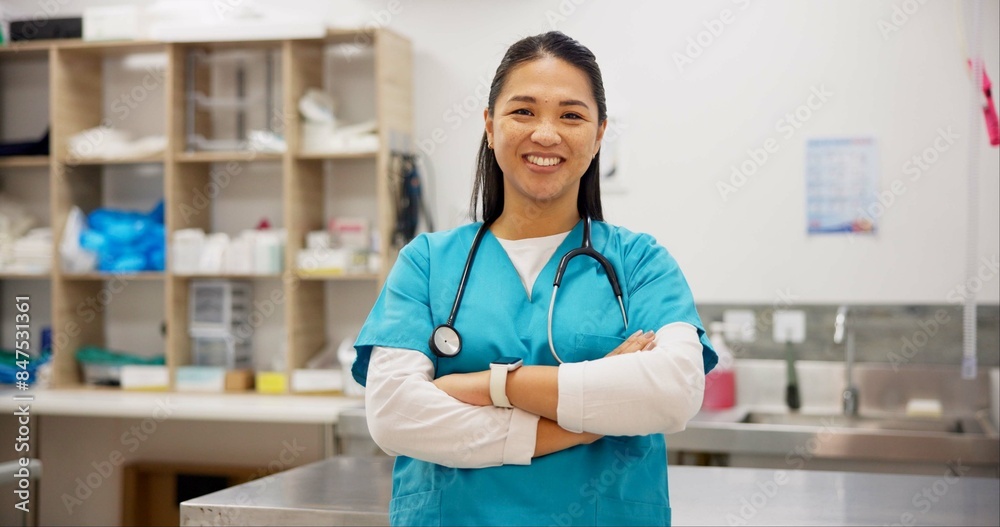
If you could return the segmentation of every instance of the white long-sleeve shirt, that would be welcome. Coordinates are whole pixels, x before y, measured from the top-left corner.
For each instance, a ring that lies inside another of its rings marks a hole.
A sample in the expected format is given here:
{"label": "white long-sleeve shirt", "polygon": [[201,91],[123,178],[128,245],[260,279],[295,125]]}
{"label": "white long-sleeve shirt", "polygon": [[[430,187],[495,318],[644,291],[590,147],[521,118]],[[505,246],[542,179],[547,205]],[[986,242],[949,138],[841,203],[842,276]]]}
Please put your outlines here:
{"label": "white long-sleeve shirt", "polygon": [[[476,468],[509,464],[530,464],[535,448],[538,416],[522,410],[469,405],[453,398],[433,385],[434,365],[430,359],[417,350],[377,347],[373,350],[366,383],[366,412],[372,437],[381,448],[392,455],[405,455],[451,467]],[[606,435],[640,435],[681,431],[701,406],[704,384],[702,348],[696,329],[688,323],[676,322],[657,329],[654,349],[577,363],[565,363],[559,366],[557,418],[560,426],[572,432],[588,432]],[[513,241],[501,239],[528,292],[546,263],[566,235]]]}

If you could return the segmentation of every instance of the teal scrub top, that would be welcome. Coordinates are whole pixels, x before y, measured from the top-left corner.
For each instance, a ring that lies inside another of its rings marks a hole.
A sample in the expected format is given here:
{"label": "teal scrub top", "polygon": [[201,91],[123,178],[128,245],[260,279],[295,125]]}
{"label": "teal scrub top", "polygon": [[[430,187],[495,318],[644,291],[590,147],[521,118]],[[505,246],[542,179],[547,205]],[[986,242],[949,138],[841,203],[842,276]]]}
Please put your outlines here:
{"label": "teal scrub top", "polygon": [[[460,470],[404,456],[395,459],[390,516],[391,525],[669,525],[671,513],[667,487],[666,443],[662,433],[643,436],[605,437],[589,445],[581,445],[532,460],[530,465],[512,465]],[[372,348],[377,346],[413,349],[425,354],[435,365],[435,378],[449,374],[488,370],[490,362],[502,356],[520,356],[526,365],[557,365],[547,345],[547,313],[558,262],[567,251],[582,245],[582,221],[575,226],[540,273],[528,298],[515,268],[497,239],[487,231],[480,245],[454,325],[462,337],[462,352],[454,358],[438,358],[429,349],[428,341],[434,328],[448,319],[471,244],[481,222],[446,231],[420,235],[404,247],[355,343],[359,355],[352,369],[355,380],[365,385]],[[600,359],[638,329],[655,331],[672,322],[685,322],[698,329],[706,374],[717,363],[717,356],[706,335],[685,278],[673,257],[650,236],[596,221],[592,225],[592,245],[611,262],[622,288],[629,326],[625,329],[616,299],[600,264],[588,257],[571,259],[560,287],[553,318],[553,339],[563,361],[572,362]],[[462,437],[455,437],[456,453],[462,450]]]}

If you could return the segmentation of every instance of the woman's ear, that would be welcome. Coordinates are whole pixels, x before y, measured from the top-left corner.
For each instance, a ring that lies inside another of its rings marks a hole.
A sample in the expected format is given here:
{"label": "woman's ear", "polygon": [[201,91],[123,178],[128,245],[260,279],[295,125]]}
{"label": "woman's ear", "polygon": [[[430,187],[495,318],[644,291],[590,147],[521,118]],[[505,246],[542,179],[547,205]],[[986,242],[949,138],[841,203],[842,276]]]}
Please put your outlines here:
{"label": "woman's ear", "polygon": [[484,109],[484,113],[485,129],[488,144],[493,145],[493,120],[489,113],[489,108]]}
{"label": "woman's ear", "polygon": [[606,118],[599,126],[597,133],[595,144],[595,148],[594,155],[595,157],[599,152],[601,147],[601,143],[606,130],[608,120]]}

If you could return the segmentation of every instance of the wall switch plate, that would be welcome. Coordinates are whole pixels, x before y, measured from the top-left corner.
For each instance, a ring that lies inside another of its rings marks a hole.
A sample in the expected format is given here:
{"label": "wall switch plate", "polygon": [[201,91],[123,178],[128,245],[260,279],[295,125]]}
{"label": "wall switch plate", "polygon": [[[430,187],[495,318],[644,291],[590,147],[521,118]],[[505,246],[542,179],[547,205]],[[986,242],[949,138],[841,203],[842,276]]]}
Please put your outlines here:
{"label": "wall switch plate", "polygon": [[754,342],[757,337],[756,317],[753,310],[737,310],[732,309],[723,311],[723,322],[725,327],[724,334],[726,341],[731,343],[742,342]]}
{"label": "wall switch plate", "polygon": [[775,310],[773,316],[773,340],[778,343],[787,343],[785,342],[802,343],[805,339],[805,333],[806,321],[805,312],[800,310]]}

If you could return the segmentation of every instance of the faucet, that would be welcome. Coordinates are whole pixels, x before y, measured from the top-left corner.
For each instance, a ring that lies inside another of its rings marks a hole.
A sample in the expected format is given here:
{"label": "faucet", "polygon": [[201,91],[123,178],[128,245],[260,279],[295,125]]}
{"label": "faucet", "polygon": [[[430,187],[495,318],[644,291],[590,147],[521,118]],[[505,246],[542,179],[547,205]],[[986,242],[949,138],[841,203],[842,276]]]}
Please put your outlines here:
{"label": "faucet", "polygon": [[853,381],[852,372],[855,360],[854,328],[849,326],[849,318],[850,310],[847,305],[841,305],[836,313],[834,340],[835,344],[844,343],[846,332],[845,357],[845,388],[842,394],[843,412],[846,416],[857,416],[859,403],[859,392]]}

